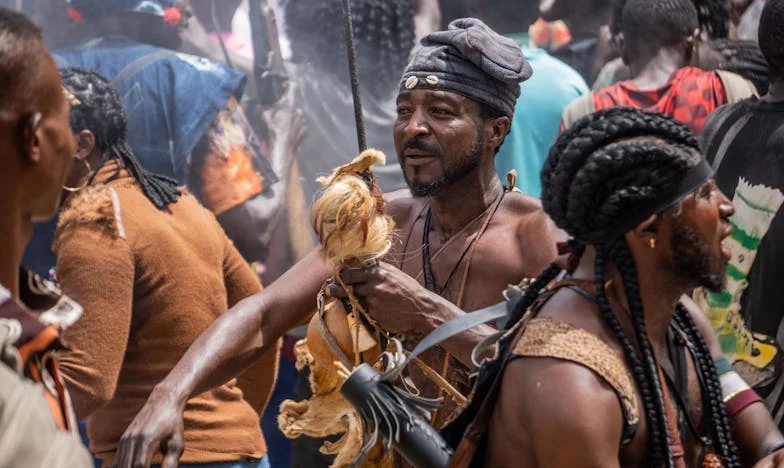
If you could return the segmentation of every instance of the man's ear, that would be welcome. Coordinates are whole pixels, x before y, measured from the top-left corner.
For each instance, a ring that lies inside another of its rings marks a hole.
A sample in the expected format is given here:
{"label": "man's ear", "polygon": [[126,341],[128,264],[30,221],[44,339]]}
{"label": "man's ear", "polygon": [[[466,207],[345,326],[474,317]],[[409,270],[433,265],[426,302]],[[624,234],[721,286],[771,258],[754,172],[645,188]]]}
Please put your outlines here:
{"label": "man's ear", "polygon": [[661,221],[661,217],[658,215],[652,215],[646,219],[635,228],[631,232],[633,238],[636,239],[645,245],[654,245],[658,236],[658,232]]}
{"label": "man's ear", "polygon": [[21,151],[25,159],[28,161],[36,163],[41,160],[41,150],[40,143],[41,139],[39,133],[42,119],[42,115],[39,111],[25,116],[21,118],[19,124],[21,140]]}
{"label": "man's ear", "polygon": [[685,45],[685,59],[686,64],[698,63],[698,45],[700,37],[700,30],[698,27],[690,36],[686,38]]}
{"label": "man's ear", "polygon": [[488,143],[494,148],[500,147],[503,143],[510,130],[511,120],[509,117],[502,117],[491,119],[490,124],[491,134]]}

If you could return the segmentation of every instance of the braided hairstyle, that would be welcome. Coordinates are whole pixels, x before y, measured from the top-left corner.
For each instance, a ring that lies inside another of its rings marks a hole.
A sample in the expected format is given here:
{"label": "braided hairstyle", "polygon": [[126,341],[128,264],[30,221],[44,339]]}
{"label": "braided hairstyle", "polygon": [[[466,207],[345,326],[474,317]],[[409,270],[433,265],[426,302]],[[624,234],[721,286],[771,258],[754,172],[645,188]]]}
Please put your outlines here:
{"label": "braided hairstyle", "polygon": [[[413,13],[410,0],[352,0],[352,16],[354,27],[360,82],[372,95],[386,99],[396,90],[415,40]],[[289,0],[284,13],[287,34],[291,42],[294,62],[311,63],[322,69],[339,76],[348,75],[346,42],[343,24],[343,4],[341,0]]]}
{"label": "braided hairstyle", "polygon": [[[573,237],[572,253],[580,254],[584,245],[592,245],[596,248],[595,283],[600,314],[623,348],[627,362],[640,390],[649,431],[649,466],[672,466],[672,455],[669,450],[666,415],[658,367],[646,329],[645,318],[634,259],[623,236],[613,233],[619,219],[646,203],[675,188],[684,173],[701,161],[697,139],[686,126],[666,116],[629,108],[614,108],[594,113],[580,120],[563,133],[552,148],[542,171],[542,202],[545,210],[555,223]],[[737,451],[731,437],[731,428],[723,405],[721,390],[710,352],[687,312],[679,305],[675,321],[684,330],[695,347],[698,373],[705,377],[706,387],[703,391],[704,406],[710,417],[714,448],[727,467],[740,466]],[[629,337],[613,311],[605,294],[605,271],[613,263],[621,273],[634,329],[634,338]],[[509,323],[518,321],[540,292],[558,273],[558,266],[552,265],[530,286]]]}
{"label": "braided hairstyle", "polygon": [[127,168],[138,182],[147,198],[159,209],[165,209],[177,200],[181,193],[175,180],[168,177],[148,172],[143,168],[134,155],[127,141],[127,117],[121,100],[117,92],[104,77],[94,71],[75,68],[66,68],[61,70],[63,86],[78,99],[79,103],[71,103],[70,124],[73,131],[77,133],[83,130],[89,130],[95,137],[96,145],[102,156],[99,168],[109,160],[116,160],[120,162],[120,168]]}
{"label": "braided hairstyle", "polygon": [[[726,38],[729,33],[729,4],[728,0],[691,0],[697,12],[699,30],[707,32],[709,38],[716,39]],[[620,35],[622,28],[622,16],[627,0],[614,0],[612,8],[610,28],[613,36]],[[650,2],[655,4],[654,0]]]}

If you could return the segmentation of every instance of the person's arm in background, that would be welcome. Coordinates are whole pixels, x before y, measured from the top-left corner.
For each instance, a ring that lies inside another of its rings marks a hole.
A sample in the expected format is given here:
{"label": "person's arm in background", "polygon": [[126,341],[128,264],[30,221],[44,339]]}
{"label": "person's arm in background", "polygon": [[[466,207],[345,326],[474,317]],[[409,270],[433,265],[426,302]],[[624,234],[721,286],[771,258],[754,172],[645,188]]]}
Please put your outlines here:
{"label": "person's arm in background", "polygon": [[415,31],[415,36],[417,40],[422,37],[430,33],[441,29],[441,12],[438,0],[412,0],[412,7],[414,15]]}
{"label": "person's arm in background", "polygon": [[274,226],[278,220],[288,188],[288,175],[297,153],[297,148],[304,134],[304,123],[301,112],[295,105],[295,90],[290,82],[280,101],[264,113],[264,118],[269,134],[268,155],[264,155],[262,146],[244,113],[235,98],[230,98],[193,152],[193,161],[190,185],[195,188],[198,199],[217,216],[219,222],[244,258],[249,261],[256,261],[265,259]]}
{"label": "person's arm in background", "polygon": [[82,306],[84,310],[82,317],[64,332],[64,339],[73,349],[59,354],[59,367],[67,383],[77,417],[82,420],[107,403],[113,398],[128,342],[132,311],[134,272],[133,256],[124,238],[95,223],[85,224],[68,225],[59,235],[55,243],[58,260],[56,270],[62,291]]}

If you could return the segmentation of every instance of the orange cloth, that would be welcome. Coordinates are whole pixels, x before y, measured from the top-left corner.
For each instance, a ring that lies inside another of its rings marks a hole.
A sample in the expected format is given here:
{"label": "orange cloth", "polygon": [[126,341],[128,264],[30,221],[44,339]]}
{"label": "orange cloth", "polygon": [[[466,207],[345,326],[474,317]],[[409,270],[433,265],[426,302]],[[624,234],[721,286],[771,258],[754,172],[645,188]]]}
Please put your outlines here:
{"label": "orange cloth", "polygon": [[[78,194],[61,214],[53,248],[58,257],[57,272],[63,292],[84,306],[84,315],[63,337],[75,349],[59,357],[79,419],[87,416],[91,450],[108,465],[114,456],[119,438],[144,404],[155,385],[167,375],[199,335],[230,306],[261,289],[261,285],[212,215],[187,193],[166,210],[157,210],[126,170],[114,181],[89,187]],[[212,463],[262,457],[267,451],[259,426],[259,416],[275,383],[277,348],[269,352],[243,376],[254,385],[240,389],[235,380],[189,400],[184,411],[185,447],[181,463]],[[107,181],[118,167],[110,162],[99,172],[96,181]]]}

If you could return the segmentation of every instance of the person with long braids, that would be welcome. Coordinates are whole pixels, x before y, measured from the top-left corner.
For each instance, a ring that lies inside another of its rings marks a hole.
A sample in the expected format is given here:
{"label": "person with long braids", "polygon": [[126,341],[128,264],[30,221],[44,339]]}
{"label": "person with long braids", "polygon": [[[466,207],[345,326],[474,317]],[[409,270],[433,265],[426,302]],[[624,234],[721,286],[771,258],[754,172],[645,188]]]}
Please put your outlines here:
{"label": "person with long braids", "polygon": [[[488,413],[484,466],[565,467],[731,467],[748,466],[784,448],[784,440],[758,396],[730,368],[705,317],[693,305],[680,302],[682,296],[696,286],[720,289],[729,252],[721,243],[729,234],[732,205],[716,186],[690,129],[670,117],[625,107],[599,111],[582,119],[558,138],[542,171],[544,209],[572,238],[567,247],[571,251],[568,272],[554,264],[531,284],[509,320],[510,335],[499,351],[504,368]],[[480,442],[470,430],[454,456]]]}
{"label": "person with long braids", "polygon": [[[126,115],[118,93],[105,78],[93,71],[68,68],[61,71],[64,90],[71,106],[70,124],[77,144],[76,161],[67,178],[65,206],[61,211],[53,248],[56,254],[58,278],[63,291],[84,306],[82,321],[69,329],[64,337],[74,348],[60,354],[62,370],[71,391],[77,418],[86,419],[91,451],[107,465],[111,463],[120,436],[142,406],[154,386],[168,373],[194,339],[229,307],[262,289],[258,280],[211,213],[172,179],[146,171],[139,163],[128,144]],[[181,461],[204,468],[232,462],[232,467],[266,467],[265,447],[258,421],[275,381],[277,349],[275,345],[236,381],[232,380],[184,403],[184,451]]]}

